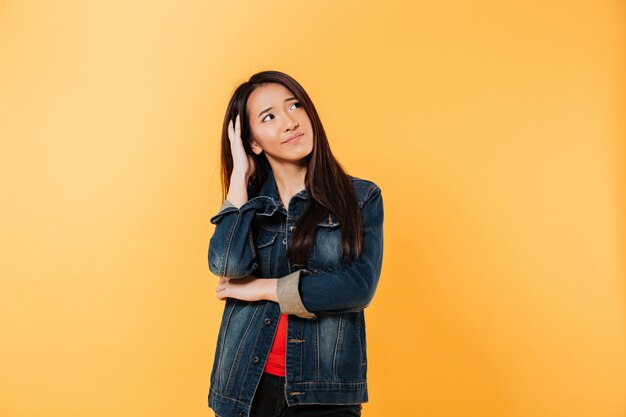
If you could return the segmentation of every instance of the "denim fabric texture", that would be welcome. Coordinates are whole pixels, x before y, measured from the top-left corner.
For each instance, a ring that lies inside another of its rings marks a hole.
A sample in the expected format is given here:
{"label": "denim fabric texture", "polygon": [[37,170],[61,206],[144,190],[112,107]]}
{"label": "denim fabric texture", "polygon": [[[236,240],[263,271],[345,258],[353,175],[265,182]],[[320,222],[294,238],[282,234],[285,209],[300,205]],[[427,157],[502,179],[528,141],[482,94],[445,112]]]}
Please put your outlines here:
{"label": "denim fabric texture", "polygon": [[249,200],[238,208],[226,200],[218,212],[209,221],[216,226],[209,243],[208,256],[209,269],[213,274],[230,278],[242,278],[251,275],[261,278],[277,278],[278,303],[264,300],[252,302],[229,298],[225,301],[210,380],[208,404],[219,417],[248,417],[277,328],[280,312],[288,314],[285,381],[283,391],[286,405],[319,404],[352,405],[368,402],[366,335],[364,309],[371,303],[380,278],[383,254],[383,202],[380,188],[371,181],[350,177],[357,196],[363,229],[363,251],[360,258],[349,263],[340,262],[340,223],[333,213],[318,224],[313,252],[305,265],[291,264],[285,256],[292,232],[309,199],[307,191],[303,190],[292,197],[287,210],[283,208],[273,174],[270,170],[268,178],[259,190],[248,188]]}

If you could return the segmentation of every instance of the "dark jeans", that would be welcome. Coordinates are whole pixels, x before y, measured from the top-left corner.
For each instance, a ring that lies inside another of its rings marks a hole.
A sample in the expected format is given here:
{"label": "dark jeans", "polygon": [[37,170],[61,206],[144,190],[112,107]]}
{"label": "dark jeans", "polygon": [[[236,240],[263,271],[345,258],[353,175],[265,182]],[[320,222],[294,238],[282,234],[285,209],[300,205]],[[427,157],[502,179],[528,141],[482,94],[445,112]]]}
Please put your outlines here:
{"label": "dark jeans", "polygon": [[362,404],[343,405],[323,404],[295,405],[297,406],[287,407],[284,391],[285,378],[277,376],[264,372],[254,397],[251,409],[250,417],[361,417]]}

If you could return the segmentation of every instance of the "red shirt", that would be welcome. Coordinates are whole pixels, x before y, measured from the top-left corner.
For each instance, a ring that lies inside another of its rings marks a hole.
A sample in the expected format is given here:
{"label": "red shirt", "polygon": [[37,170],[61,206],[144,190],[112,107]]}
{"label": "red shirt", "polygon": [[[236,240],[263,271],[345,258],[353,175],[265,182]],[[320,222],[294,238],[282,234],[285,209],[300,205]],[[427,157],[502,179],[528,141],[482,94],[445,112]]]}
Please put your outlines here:
{"label": "red shirt", "polygon": [[285,376],[285,366],[286,346],[287,314],[280,313],[280,315],[277,332],[274,339],[264,371],[265,372],[278,376]]}

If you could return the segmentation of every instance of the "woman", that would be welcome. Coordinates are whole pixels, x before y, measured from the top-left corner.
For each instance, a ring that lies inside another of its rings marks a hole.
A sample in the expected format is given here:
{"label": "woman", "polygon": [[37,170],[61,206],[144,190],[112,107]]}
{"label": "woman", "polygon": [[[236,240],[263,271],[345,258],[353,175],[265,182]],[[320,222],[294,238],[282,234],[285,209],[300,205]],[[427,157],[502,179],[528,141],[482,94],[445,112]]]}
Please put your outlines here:
{"label": "woman", "polygon": [[305,90],[291,76],[275,71],[265,71],[256,74],[236,89],[227,107],[222,134],[222,180],[224,201],[218,213],[209,220],[217,226],[209,243],[208,259],[211,272],[220,277],[216,290],[217,298],[225,302],[212,371],[208,403],[219,417],[314,416],[361,416],[361,403],[368,401],[366,374],[367,370],[364,310],[373,298],[381,271],[383,247],[383,203],[380,188],[372,182],[347,175],[332,154],[323,128],[314,106]]}

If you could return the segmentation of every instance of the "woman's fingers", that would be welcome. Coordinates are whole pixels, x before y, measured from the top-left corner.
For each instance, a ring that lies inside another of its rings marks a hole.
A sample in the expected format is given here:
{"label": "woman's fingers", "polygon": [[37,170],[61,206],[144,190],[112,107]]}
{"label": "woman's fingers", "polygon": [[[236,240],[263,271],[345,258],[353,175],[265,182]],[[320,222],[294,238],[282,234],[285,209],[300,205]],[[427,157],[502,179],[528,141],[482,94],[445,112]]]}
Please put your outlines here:
{"label": "woman's fingers", "polygon": [[220,278],[216,291],[216,297],[220,300],[224,300],[227,298],[232,298],[247,301],[256,301],[266,299],[266,295],[268,291],[267,280],[259,279],[256,276],[250,275],[243,278],[232,279],[223,277]]}
{"label": "woman's fingers", "polygon": [[228,134],[231,145],[231,153],[233,160],[233,171],[245,174],[250,170],[250,165],[248,156],[245,151],[241,137],[241,125],[240,116],[238,113],[235,120],[230,119],[228,126]]}
{"label": "woman's fingers", "polygon": [[235,134],[236,138],[240,138],[241,129],[240,126],[240,118],[239,114],[237,114],[235,122]]}
{"label": "woman's fingers", "polygon": [[230,141],[234,140],[233,139],[234,133],[232,119],[230,119],[228,125],[228,136]]}
{"label": "woman's fingers", "polygon": [[218,292],[226,288],[226,284],[228,281],[228,279],[223,277],[219,279],[218,284],[216,288],[216,292]]}
{"label": "woman's fingers", "polygon": [[232,118],[229,122],[228,127],[228,136],[231,141],[231,142],[238,139],[240,140],[241,131],[239,115],[238,113],[234,122],[234,124]]}
{"label": "woman's fingers", "polygon": [[228,280],[227,278],[221,277],[218,284],[216,288],[216,296],[219,300],[223,300],[227,297],[226,292]]}

